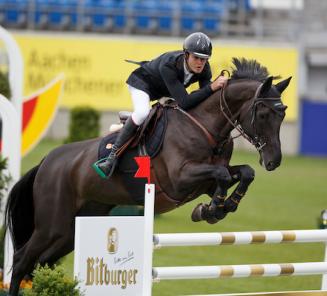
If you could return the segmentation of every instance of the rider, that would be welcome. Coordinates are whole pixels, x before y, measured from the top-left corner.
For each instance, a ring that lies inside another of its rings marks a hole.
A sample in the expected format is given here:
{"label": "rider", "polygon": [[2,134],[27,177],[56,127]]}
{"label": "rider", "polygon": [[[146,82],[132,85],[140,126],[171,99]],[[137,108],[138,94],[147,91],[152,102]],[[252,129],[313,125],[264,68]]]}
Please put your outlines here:
{"label": "rider", "polygon": [[[201,32],[197,32],[189,35],[185,40],[183,46],[183,50],[169,52],[165,53],[150,61],[140,63],[140,67],[133,71],[127,80],[128,87],[133,101],[134,110],[131,116],[127,120],[124,126],[121,130],[115,142],[107,159],[97,165],[101,172],[97,172],[103,177],[110,177],[114,169],[117,158],[116,152],[129,140],[136,130],[144,121],[148,115],[150,110],[150,101],[166,97],[174,98],[182,109],[187,110],[197,105],[226,84],[227,78],[220,76],[211,83],[212,74],[208,60],[212,53],[212,45],[208,36]],[[186,89],[191,83],[199,82],[200,89],[188,94]]]}

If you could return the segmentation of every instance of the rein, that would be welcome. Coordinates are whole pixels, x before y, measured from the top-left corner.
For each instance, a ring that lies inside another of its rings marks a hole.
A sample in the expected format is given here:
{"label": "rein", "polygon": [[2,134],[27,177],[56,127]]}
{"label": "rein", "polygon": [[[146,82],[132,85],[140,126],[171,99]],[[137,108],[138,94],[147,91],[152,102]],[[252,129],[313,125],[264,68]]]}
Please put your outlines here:
{"label": "rein", "polygon": [[177,105],[173,107],[176,111],[177,110],[183,114],[187,117],[197,126],[202,130],[206,137],[210,145],[213,149],[215,149],[217,145],[217,143],[213,136],[211,134],[198,120],[188,113],[182,109]]}

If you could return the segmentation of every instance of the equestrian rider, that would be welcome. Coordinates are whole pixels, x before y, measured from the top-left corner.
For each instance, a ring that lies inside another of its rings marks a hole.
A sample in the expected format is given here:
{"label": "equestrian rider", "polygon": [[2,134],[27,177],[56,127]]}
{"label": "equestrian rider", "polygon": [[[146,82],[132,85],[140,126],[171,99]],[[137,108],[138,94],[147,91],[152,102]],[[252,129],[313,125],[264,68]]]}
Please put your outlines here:
{"label": "equestrian rider", "polygon": [[[159,99],[162,97],[169,97],[174,98],[182,109],[187,110],[197,105],[226,84],[227,78],[220,76],[211,83],[212,74],[208,60],[212,53],[212,45],[208,36],[201,32],[197,32],[189,35],[185,40],[183,46],[183,50],[169,52],[165,53],[150,61],[140,63],[140,67],[133,71],[126,81],[130,92],[134,108],[132,115],[127,120],[120,132],[111,150],[110,154],[106,160],[97,164],[102,173],[102,177],[110,177],[113,172],[117,158],[116,152],[129,140],[139,126],[144,122],[150,111],[150,101]],[[199,89],[189,94],[186,90],[187,86],[199,81]]]}

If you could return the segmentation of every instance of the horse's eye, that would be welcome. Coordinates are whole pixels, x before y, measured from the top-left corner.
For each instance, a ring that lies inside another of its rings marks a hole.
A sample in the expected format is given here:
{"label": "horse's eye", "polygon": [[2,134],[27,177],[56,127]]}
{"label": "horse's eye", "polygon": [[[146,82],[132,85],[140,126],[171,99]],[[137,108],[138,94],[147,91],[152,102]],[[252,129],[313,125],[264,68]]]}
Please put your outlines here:
{"label": "horse's eye", "polygon": [[258,112],[257,115],[259,120],[266,120],[267,119],[269,114],[266,112]]}

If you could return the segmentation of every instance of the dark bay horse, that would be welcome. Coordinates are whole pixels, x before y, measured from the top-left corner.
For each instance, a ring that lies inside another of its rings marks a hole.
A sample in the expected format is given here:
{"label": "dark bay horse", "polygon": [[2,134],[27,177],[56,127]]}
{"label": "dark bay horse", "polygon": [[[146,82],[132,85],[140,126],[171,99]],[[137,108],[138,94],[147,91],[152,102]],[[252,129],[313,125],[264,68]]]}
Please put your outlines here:
{"label": "dark bay horse", "polygon": [[[254,170],[248,165],[229,166],[233,148],[233,141],[229,135],[235,127],[259,150],[261,164],[269,171],[279,167],[282,158],[279,135],[280,127],[285,115],[286,106],[281,102],[281,94],[289,84],[290,78],[273,85],[273,77],[269,76],[266,68],[253,60],[234,59],[234,70],[226,88],[215,93],[189,112],[192,118],[180,111],[172,108],[168,110],[168,123],[162,148],[159,154],[152,159],[153,171],[157,188],[155,206],[156,213],[167,212],[203,194],[211,196],[210,204],[199,204],[192,213],[192,221],[204,220],[210,223],[215,223],[231,211],[235,211],[239,202],[254,178]],[[64,145],[55,149],[48,154],[39,165],[33,168],[18,181],[10,193],[6,209],[6,226],[11,234],[14,246],[13,273],[9,292],[11,296],[16,296],[23,277],[31,272],[37,263],[43,264],[47,263],[51,264],[74,249],[74,218],[80,215],[106,215],[115,205],[132,205],[137,203],[131,198],[130,192],[124,185],[121,172],[117,170],[109,180],[102,180],[90,166],[97,160],[100,138],[91,140]],[[227,189],[238,183],[234,191],[227,198]]]}

